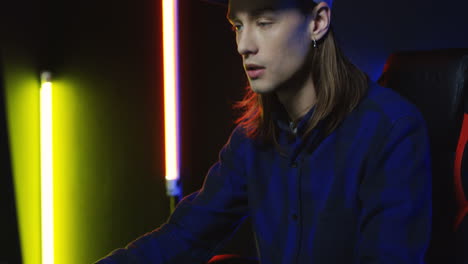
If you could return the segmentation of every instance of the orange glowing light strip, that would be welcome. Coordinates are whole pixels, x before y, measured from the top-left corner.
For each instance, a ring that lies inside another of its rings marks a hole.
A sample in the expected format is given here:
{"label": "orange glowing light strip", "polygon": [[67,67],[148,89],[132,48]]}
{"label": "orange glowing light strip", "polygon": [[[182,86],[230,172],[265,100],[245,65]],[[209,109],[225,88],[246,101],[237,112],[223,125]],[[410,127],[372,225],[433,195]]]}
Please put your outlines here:
{"label": "orange glowing light strip", "polygon": [[52,142],[52,89],[51,76],[49,72],[42,72],[41,77],[40,102],[40,133],[41,169],[41,219],[42,253],[42,264],[54,264],[54,230],[53,185],[53,165]]}
{"label": "orange glowing light strip", "polygon": [[168,191],[168,195],[175,196],[177,191],[176,183],[179,178],[179,168],[178,111],[178,58],[177,49],[178,45],[177,36],[177,0],[162,0],[163,24],[163,47],[164,69],[164,103],[165,125],[165,154],[166,178]]}

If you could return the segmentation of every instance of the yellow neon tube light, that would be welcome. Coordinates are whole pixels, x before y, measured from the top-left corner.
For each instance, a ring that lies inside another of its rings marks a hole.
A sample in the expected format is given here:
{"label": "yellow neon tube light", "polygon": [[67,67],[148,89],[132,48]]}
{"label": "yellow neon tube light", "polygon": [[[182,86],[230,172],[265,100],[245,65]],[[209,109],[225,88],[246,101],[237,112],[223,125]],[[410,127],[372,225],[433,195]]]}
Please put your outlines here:
{"label": "yellow neon tube light", "polygon": [[177,0],[162,0],[163,24],[163,46],[164,68],[164,104],[165,126],[165,153],[166,179],[168,196],[180,196],[180,191],[177,187],[177,181],[179,178],[179,150],[178,111],[178,62],[178,58],[177,49],[178,45],[177,36]]}
{"label": "yellow neon tube light", "polygon": [[53,208],[53,170],[52,137],[52,91],[51,74],[48,72],[42,72],[41,77],[40,104],[40,130],[41,172],[41,208],[42,254],[42,264],[54,264],[54,221],[53,217],[54,213]]}

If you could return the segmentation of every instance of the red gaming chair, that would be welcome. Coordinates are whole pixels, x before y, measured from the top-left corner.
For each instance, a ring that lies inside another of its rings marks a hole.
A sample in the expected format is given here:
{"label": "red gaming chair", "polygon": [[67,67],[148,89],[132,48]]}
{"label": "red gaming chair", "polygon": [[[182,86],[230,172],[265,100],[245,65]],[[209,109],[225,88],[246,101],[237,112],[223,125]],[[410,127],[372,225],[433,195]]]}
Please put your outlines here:
{"label": "red gaming chair", "polygon": [[213,257],[207,264],[257,264],[260,262],[254,258],[243,257],[238,255],[229,254],[226,254],[222,255],[218,255]]}
{"label": "red gaming chair", "polygon": [[468,49],[448,49],[444,50],[409,52],[399,52],[391,55],[387,61],[383,74],[379,80],[379,84],[393,89],[413,103],[420,109],[427,122],[431,146],[433,174],[433,229],[432,238],[427,257],[427,263],[433,264],[452,263],[468,263],[468,153],[465,149],[468,138],[468,96],[466,92],[468,88]]}

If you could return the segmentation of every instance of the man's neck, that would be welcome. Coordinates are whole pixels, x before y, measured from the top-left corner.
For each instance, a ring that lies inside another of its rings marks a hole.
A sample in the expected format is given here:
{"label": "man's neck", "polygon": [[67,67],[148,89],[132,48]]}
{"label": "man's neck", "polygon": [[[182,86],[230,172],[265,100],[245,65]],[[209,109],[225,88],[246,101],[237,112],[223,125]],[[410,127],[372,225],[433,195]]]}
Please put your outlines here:
{"label": "man's neck", "polygon": [[279,100],[282,104],[286,110],[291,121],[296,121],[308,112],[315,104],[317,99],[315,89],[313,82],[310,77],[302,86],[295,89],[291,87],[288,89],[283,89],[276,92]]}

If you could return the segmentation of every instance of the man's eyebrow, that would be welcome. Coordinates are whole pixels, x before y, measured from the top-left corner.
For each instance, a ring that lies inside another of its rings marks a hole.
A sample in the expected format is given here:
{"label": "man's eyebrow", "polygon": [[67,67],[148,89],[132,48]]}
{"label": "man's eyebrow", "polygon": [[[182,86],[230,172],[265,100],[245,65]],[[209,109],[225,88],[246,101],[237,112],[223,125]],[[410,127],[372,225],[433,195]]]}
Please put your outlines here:
{"label": "man's eyebrow", "polygon": [[[249,12],[249,16],[253,17],[254,18],[260,16],[265,13],[268,12],[275,12],[275,9],[270,7],[266,7],[264,8],[260,8]],[[228,12],[227,16],[226,14],[226,19],[231,23],[236,21],[239,19],[234,15],[232,15],[236,12]]]}

